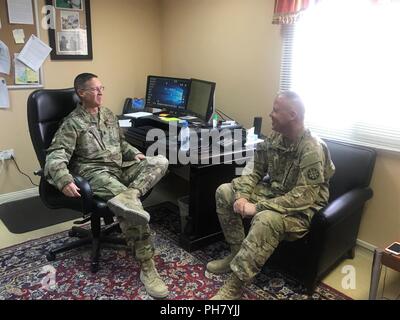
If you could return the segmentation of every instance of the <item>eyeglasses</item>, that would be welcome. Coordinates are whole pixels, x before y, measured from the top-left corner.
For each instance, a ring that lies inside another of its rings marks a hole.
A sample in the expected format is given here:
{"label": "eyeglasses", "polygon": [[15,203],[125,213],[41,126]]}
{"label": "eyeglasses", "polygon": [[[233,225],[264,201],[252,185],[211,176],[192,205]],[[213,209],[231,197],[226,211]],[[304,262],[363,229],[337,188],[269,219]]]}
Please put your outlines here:
{"label": "eyeglasses", "polygon": [[93,92],[97,91],[98,92],[103,92],[105,89],[105,87],[103,86],[99,87],[94,87],[86,88],[85,91],[89,91]]}

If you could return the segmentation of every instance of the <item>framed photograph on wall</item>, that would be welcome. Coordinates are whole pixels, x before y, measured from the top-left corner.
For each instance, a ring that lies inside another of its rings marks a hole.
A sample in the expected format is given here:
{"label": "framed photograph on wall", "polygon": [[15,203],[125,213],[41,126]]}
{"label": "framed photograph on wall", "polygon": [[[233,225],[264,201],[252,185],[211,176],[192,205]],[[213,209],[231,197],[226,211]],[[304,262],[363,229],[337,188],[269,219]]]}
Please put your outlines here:
{"label": "framed photograph on wall", "polygon": [[62,11],[60,12],[61,16],[61,30],[64,31],[68,31],[78,29],[80,28],[80,18],[79,11]]}
{"label": "framed photograph on wall", "polygon": [[76,10],[83,10],[83,1],[85,0],[55,0],[55,8],[57,9]]}
{"label": "framed photograph on wall", "polygon": [[49,45],[53,49],[50,55],[52,60],[93,60],[91,27],[90,4],[90,0],[46,0],[46,4],[54,7],[53,11],[55,15],[54,19],[55,29],[49,28]]}

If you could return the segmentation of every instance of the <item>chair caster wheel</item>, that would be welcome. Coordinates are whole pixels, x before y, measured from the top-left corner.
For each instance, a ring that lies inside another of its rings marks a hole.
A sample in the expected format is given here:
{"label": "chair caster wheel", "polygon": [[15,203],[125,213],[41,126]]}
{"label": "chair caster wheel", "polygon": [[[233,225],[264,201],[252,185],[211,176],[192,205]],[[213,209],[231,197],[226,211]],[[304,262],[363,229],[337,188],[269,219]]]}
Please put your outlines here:
{"label": "chair caster wheel", "polygon": [[77,237],[77,232],[76,232],[72,230],[71,229],[68,233],[68,236],[71,237]]}
{"label": "chair caster wheel", "polygon": [[56,259],[56,255],[53,253],[49,253],[46,255],[46,259],[49,261],[54,261]]}
{"label": "chair caster wheel", "polygon": [[97,262],[93,262],[92,261],[91,266],[90,268],[92,273],[97,273],[99,269],[99,263]]}

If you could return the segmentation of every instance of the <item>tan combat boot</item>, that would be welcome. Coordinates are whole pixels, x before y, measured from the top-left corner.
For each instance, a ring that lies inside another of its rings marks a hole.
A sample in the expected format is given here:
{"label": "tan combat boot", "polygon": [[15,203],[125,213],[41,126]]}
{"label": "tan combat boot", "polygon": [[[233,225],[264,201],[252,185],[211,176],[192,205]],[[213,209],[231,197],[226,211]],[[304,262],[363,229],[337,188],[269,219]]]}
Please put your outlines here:
{"label": "tan combat boot", "polygon": [[137,225],[144,225],[148,223],[150,219],[150,215],[143,208],[139,198],[140,194],[139,190],[133,189],[129,189],[125,191],[114,197],[107,202],[107,205],[113,213],[117,216],[121,216],[127,220]]}
{"label": "tan combat boot", "polygon": [[224,273],[231,272],[230,265],[230,263],[238,252],[240,248],[240,245],[231,245],[231,254],[226,257],[222,259],[214,260],[208,263],[207,262],[206,270],[210,272],[216,274],[220,274]]}
{"label": "tan combat boot", "polygon": [[140,279],[142,283],[143,283],[148,294],[154,298],[159,299],[166,298],[168,295],[168,289],[164,282],[161,278],[156,269],[153,259],[150,259],[143,262],[141,266]]}
{"label": "tan combat boot", "polygon": [[243,293],[243,288],[245,284],[242,280],[241,280],[233,273],[229,276],[228,280],[225,283],[219,290],[217,294],[210,299],[211,300],[240,300]]}

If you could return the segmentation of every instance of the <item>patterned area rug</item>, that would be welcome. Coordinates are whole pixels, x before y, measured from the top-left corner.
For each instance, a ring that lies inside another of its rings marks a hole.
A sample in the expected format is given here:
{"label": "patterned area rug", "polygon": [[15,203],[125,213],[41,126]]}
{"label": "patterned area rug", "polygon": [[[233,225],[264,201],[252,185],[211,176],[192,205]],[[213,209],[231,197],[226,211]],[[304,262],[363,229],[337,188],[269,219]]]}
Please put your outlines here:
{"label": "patterned area rug", "polygon": [[[101,300],[143,300],[152,299],[147,294],[139,279],[139,265],[133,258],[129,250],[124,247],[102,248],[101,267],[99,273],[93,274],[89,271],[90,259],[90,251],[88,247],[76,249],[57,256],[57,260],[49,263],[44,256],[50,248],[59,246],[69,240],[67,232],[63,232],[0,250],[0,300],[31,300],[48,299]],[[179,217],[174,209],[156,206],[149,208],[152,218],[151,223],[156,250],[155,262],[161,276],[165,281],[170,291],[169,300],[201,300],[208,299],[215,294],[227,276],[217,276],[205,272],[205,264],[212,259],[227,254],[227,246],[221,241],[189,254],[178,246]],[[252,284],[246,287],[243,299],[254,300],[272,300],[285,299],[308,300],[340,300],[349,298],[321,283],[312,296],[305,295],[300,284],[276,271],[269,270],[259,275]]]}

